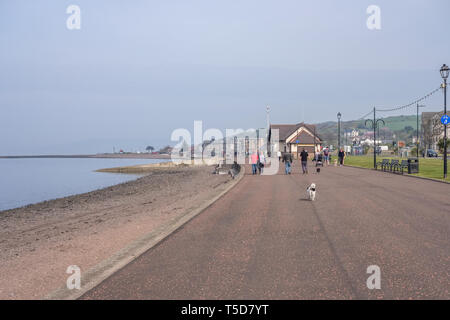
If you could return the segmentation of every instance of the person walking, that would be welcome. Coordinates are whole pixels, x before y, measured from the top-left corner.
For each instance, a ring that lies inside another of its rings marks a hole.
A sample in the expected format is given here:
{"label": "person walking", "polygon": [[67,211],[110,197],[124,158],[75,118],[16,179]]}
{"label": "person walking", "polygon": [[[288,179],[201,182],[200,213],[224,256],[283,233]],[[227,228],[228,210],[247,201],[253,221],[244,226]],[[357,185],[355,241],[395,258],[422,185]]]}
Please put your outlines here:
{"label": "person walking", "polygon": [[277,155],[279,159],[280,162],[281,160],[282,155],[281,151],[277,151]]}
{"label": "person walking", "polygon": [[324,155],[323,157],[322,153],[319,153],[317,157],[316,164],[315,163],[316,167],[321,166],[323,167],[323,159]]}
{"label": "person walking", "polygon": [[292,157],[291,153],[284,153],[282,158],[284,159],[282,160],[285,164],[285,173],[287,174],[291,174],[291,171]]}
{"label": "person walking", "polygon": [[343,148],[341,148],[338,154],[339,164],[339,166],[341,166],[344,164],[345,154],[345,150],[344,152]]}
{"label": "person walking", "polygon": [[304,149],[302,149],[302,153],[301,151],[300,156],[301,162],[303,174],[308,173],[307,164],[308,156],[308,152]]}
{"label": "person walking", "polygon": [[325,148],[323,152],[324,158],[324,163],[327,165],[329,165],[329,151],[328,147],[326,148]]}
{"label": "person walking", "polygon": [[253,175],[257,174],[258,157],[258,154],[255,152],[251,154],[252,173]]}
{"label": "person walking", "polygon": [[265,165],[265,157],[263,153],[264,152],[260,152],[259,157],[259,164],[258,166],[259,170],[259,174],[261,175],[263,172]]}

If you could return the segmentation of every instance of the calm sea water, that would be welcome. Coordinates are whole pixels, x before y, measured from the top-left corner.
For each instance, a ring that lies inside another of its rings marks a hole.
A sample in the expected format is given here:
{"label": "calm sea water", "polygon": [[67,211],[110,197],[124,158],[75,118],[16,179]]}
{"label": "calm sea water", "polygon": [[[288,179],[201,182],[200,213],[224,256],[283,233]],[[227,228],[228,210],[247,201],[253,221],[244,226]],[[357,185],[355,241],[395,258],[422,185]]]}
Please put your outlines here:
{"label": "calm sea water", "polygon": [[113,185],[136,179],[140,176],[138,175],[107,173],[94,172],[94,170],[105,168],[163,162],[168,160],[152,159],[107,159],[89,158],[83,159],[61,158],[34,158],[32,159],[0,159],[0,211],[43,201],[67,196],[91,191]]}

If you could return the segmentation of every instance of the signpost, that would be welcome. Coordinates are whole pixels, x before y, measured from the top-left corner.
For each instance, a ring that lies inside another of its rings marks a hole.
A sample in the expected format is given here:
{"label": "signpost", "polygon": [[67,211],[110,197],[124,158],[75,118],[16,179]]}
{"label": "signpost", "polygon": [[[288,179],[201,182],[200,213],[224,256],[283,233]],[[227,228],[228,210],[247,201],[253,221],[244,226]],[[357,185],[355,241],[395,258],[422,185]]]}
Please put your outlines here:
{"label": "signpost", "polygon": [[444,114],[441,118],[441,123],[444,125],[446,125],[450,123],[450,117],[448,115]]}

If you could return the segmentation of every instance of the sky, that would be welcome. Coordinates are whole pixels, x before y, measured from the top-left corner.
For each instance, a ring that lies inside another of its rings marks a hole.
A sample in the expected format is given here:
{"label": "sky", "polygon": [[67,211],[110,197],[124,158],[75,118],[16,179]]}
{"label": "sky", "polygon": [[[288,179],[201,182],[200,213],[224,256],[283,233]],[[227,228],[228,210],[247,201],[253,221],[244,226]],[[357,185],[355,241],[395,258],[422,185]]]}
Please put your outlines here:
{"label": "sky", "polygon": [[[409,103],[438,87],[442,80],[438,71],[443,63],[450,64],[449,21],[450,1],[446,0],[310,0],[306,1],[292,0],[135,0],[131,1],[111,0],[0,0],[0,155],[29,154],[70,154],[112,152],[113,148],[133,151],[144,150],[147,145],[159,147],[169,144],[172,131],[180,127],[193,131],[193,120],[203,120],[203,128],[231,129],[264,127],[266,123],[266,105],[270,105],[270,123],[314,123],[335,120],[337,112],[342,112],[342,120],[358,119],[374,107],[388,108]],[[78,5],[81,11],[81,29],[69,30],[65,24],[69,16],[65,11],[69,5]],[[369,30],[366,23],[370,15],[365,11],[371,4],[380,7],[381,30]],[[443,93],[439,92],[422,103],[427,106],[426,111],[436,111],[443,108]],[[414,115],[415,107],[401,112]]]}

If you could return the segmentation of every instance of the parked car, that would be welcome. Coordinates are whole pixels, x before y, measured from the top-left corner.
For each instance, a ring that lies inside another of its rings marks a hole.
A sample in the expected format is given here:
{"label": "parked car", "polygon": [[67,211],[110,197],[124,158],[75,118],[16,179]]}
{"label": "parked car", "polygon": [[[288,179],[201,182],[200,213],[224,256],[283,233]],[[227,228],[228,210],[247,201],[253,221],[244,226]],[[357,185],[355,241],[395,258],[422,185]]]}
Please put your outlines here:
{"label": "parked car", "polygon": [[427,157],[438,157],[438,153],[435,151],[431,149],[428,149],[427,152]]}

